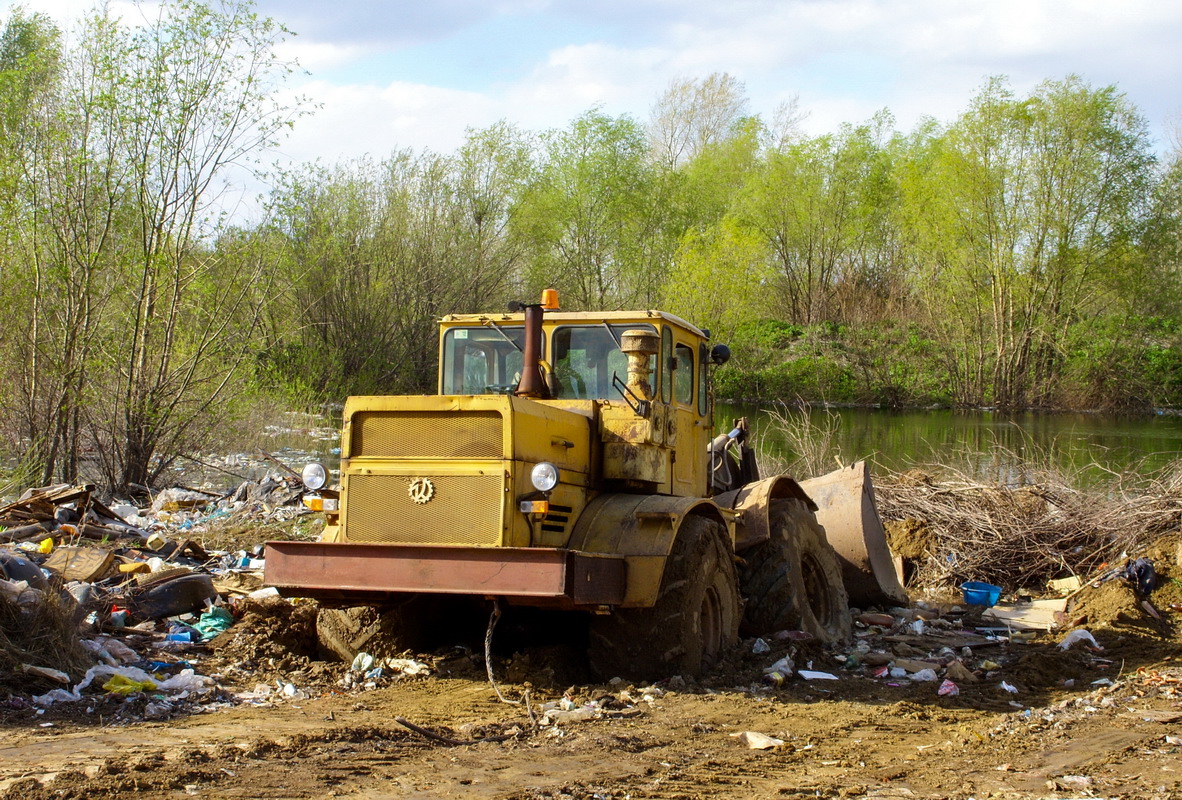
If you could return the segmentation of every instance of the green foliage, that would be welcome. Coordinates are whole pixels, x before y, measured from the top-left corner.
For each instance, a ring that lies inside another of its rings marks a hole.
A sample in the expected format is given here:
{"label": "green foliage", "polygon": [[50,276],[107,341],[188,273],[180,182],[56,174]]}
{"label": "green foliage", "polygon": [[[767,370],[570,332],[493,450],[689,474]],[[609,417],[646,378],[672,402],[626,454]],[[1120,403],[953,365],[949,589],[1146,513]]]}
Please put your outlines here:
{"label": "green foliage", "polygon": [[165,464],[217,425],[218,401],[228,393],[249,353],[246,347],[267,297],[268,271],[249,237],[218,237],[226,228],[212,204],[215,183],[231,168],[255,163],[292,119],[295,112],[272,99],[291,68],[274,51],[287,32],[240,1],[209,5],[182,1],[164,3],[153,17],[135,28],[112,18],[104,7],[88,15],[67,47],[44,18],[13,16],[0,39],[0,79],[7,87],[0,144],[0,206],[6,213],[7,246],[0,254],[12,320],[23,334],[0,343],[17,378],[12,400],[2,409],[4,423],[28,446],[25,459],[39,465],[43,478],[77,479],[82,448],[92,450],[108,486],[147,485]]}
{"label": "green foliage", "polygon": [[739,325],[734,335],[736,345],[742,346],[746,345],[766,349],[783,349],[787,348],[804,334],[804,330],[802,326],[774,319],[763,319]]}
{"label": "green foliage", "polygon": [[1059,395],[1067,333],[1078,320],[1102,313],[1108,305],[1125,302],[1145,278],[1146,262],[1137,256],[1136,244],[1148,222],[1154,161],[1145,123],[1125,96],[1112,87],[1092,88],[1075,77],[1043,83],[1029,98],[1017,98],[1000,78],[990,81],[958,121],[924,147],[903,181],[909,235],[920,248],[916,290],[946,348],[957,403],[1018,407],[1051,403]]}
{"label": "green foliage", "polygon": [[466,145],[453,157],[401,152],[378,164],[365,160],[332,168],[311,167],[285,176],[282,188],[275,193],[277,236],[288,249],[280,265],[288,288],[280,297],[257,368],[288,394],[332,399],[354,394],[429,392],[435,387],[436,318],[445,314],[502,309],[518,290],[514,278],[522,267],[524,246],[511,225],[519,198],[534,169],[525,137],[509,126],[470,132]]}
{"label": "green foliage", "polygon": [[551,131],[543,135],[541,164],[515,210],[515,222],[529,250],[525,287],[532,297],[546,287],[558,288],[568,308],[618,308],[651,305],[657,298],[674,241],[661,236],[660,222],[664,211],[658,174],[648,160],[644,131],[629,117],[612,118],[595,109],[574,120],[568,129]]}

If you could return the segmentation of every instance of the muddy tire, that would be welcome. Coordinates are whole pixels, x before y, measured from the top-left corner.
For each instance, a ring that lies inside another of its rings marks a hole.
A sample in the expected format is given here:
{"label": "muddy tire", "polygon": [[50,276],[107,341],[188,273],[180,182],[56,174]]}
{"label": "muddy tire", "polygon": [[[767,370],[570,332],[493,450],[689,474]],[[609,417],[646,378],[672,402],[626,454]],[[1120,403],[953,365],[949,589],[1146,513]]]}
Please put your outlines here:
{"label": "muddy tire", "polygon": [[589,657],[592,668],[602,678],[660,679],[674,675],[695,676],[712,667],[724,651],[736,643],[741,609],[735,564],[730,547],[719,524],[705,518],[690,516],[682,524],[667,562],[657,601],[653,607],[641,609],[620,609],[609,615],[593,617],[589,634]]}
{"label": "muddy tire", "polygon": [[768,634],[781,630],[804,630],[826,643],[847,640],[851,631],[847,592],[844,587],[839,560],[814,515],[801,500],[794,499],[773,500],[770,523],[771,539],[742,552],[744,564],[739,571],[740,587],[746,604],[742,624],[744,633],[752,636]]}
{"label": "muddy tire", "polygon": [[360,651],[381,658],[393,656],[407,650],[417,650],[422,643],[425,633],[421,615],[416,613],[416,597],[386,607],[360,606],[341,608],[320,608],[316,626],[319,651],[322,657],[329,660],[339,659],[350,663]]}

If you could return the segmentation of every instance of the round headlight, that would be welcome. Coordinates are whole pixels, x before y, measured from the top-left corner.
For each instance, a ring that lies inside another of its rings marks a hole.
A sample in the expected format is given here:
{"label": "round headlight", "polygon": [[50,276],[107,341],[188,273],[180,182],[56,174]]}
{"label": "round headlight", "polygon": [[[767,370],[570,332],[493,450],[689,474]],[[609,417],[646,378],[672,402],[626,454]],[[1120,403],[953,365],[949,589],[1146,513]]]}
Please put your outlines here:
{"label": "round headlight", "polygon": [[558,470],[554,465],[547,462],[542,462],[535,465],[531,472],[531,481],[533,485],[538,491],[549,492],[555,487],[558,482]]}
{"label": "round headlight", "polygon": [[315,462],[310,462],[303,468],[301,477],[304,485],[309,491],[316,491],[323,487],[327,482],[328,476],[328,471],[322,464]]}

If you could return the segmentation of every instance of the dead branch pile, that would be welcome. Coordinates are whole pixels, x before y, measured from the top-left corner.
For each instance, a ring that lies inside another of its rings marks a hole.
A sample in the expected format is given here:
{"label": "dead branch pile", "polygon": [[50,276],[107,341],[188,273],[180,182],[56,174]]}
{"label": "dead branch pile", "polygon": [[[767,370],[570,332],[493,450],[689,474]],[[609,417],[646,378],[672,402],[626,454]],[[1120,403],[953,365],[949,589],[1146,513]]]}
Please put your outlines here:
{"label": "dead branch pile", "polygon": [[[1113,484],[1082,491],[1052,471],[1039,473],[1035,484],[1017,487],[981,483],[953,470],[938,482],[914,471],[876,479],[878,507],[889,532],[921,530],[922,555],[914,560],[916,570],[910,584],[918,588],[944,588],[968,580],[981,580],[1008,588],[1042,588],[1048,579],[1073,575],[1087,576],[1106,563],[1119,564],[1123,553],[1134,554],[1163,533],[1177,530],[1182,512],[1182,468],[1175,468],[1129,490],[1116,477]],[[906,526],[893,525],[891,521],[910,521]]]}

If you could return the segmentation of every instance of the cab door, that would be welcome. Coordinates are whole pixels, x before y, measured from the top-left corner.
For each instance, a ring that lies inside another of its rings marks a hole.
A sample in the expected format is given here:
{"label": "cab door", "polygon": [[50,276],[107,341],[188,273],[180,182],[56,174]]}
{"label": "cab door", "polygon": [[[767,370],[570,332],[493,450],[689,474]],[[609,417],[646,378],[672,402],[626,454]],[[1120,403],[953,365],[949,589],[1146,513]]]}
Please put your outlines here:
{"label": "cab door", "polygon": [[673,494],[679,496],[702,496],[706,494],[707,467],[706,450],[709,434],[708,419],[699,409],[705,407],[698,394],[701,390],[700,371],[703,366],[699,358],[699,342],[694,338],[674,329],[671,361],[668,370],[671,375],[670,417],[675,429],[672,481]]}

